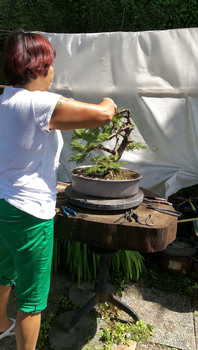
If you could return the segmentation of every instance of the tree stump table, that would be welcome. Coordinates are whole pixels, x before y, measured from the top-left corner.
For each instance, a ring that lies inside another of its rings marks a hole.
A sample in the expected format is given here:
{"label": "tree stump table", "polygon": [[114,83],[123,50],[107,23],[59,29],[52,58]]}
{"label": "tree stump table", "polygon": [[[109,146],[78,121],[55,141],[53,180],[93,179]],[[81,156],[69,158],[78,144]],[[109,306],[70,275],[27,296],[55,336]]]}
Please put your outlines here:
{"label": "tree stump table", "polygon": [[[142,203],[135,208],[135,211],[138,215],[140,219],[148,217],[149,214],[152,214],[153,226],[142,225],[134,220],[130,222],[126,220],[122,223],[119,219],[126,210],[115,210],[111,211],[97,210],[92,210],[72,204],[67,199],[65,195],[65,191],[69,183],[58,183],[57,188],[58,191],[57,198],[55,226],[55,237],[63,240],[80,242],[88,245],[95,253],[100,255],[100,265],[99,280],[96,289],[96,293],[94,297],[78,311],[68,328],[68,331],[72,331],[81,317],[94,307],[97,303],[110,302],[130,315],[136,321],[140,319],[136,312],[117,298],[108,290],[107,277],[108,258],[119,250],[133,250],[142,253],[147,253],[158,252],[164,250],[168,244],[175,240],[177,231],[177,217],[158,212],[148,208]],[[67,206],[76,212],[76,216],[71,215],[67,216],[63,215],[60,209],[62,205]],[[145,196],[152,195],[149,191],[142,189]],[[159,206],[167,209],[168,205],[160,204]]]}

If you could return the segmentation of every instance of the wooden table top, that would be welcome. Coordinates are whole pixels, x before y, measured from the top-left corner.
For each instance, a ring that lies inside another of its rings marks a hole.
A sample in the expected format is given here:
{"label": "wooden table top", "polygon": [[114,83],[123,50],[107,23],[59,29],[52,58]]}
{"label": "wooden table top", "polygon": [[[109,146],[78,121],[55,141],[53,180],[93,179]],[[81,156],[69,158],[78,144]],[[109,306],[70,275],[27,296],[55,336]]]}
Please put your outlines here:
{"label": "wooden table top", "polygon": [[[84,243],[99,248],[133,250],[141,252],[155,252],[164,250],[168,244],[175,240],[177,231],[177,217],[158,212],[152,209],[148,209],[147,206],[141,203],[135,210],[141,220],[151,214],[155,224],[152,226],[142,225],[134,221],[130,222],[126,221],[121,224],[120,221],[116,222],[125,211],[126,210],[112,211],[104,211],[92,210],[75,205],[68,202],[65,195],[65,188],[71,183],[58,183],[57,188],[58,189],[56,211],[57,213],[55,223],[55,237],[56,237],[62,240],[69,240]],[[67,217],[63,215],[59,209],[61,205],[65,205],[75,210],[77,214],[76,216],[70,215]],[[168,209],[174,209],[170,206],[163,204],[154,204],[155,206],[159,206]],[[152,193],[142,189],[145,194],[148,195]]]}

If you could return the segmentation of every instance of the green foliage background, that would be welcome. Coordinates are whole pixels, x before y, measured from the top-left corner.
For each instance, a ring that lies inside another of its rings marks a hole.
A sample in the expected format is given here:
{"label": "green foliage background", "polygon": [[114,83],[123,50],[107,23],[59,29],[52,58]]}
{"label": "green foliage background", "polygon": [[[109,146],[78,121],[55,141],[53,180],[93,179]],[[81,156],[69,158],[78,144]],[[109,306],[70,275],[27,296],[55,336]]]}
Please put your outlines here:
{"label": "green foliage background", "polygon": [[79,33],[86,32],[131,31],[154,30],[159,30],[184,27],[196,27],[198,15],[197,0],[76,0],[0,0],[0,29],[5,30],[11,30],[22,27],[28,30],[37,30],[51,32]]}
{"label": "green foliage background", "polygon": [[[76,0],[0,0],[0,62],[2,58],[2,49],[4,40],[8,32],[20,28],[31,31],[35,30],[48,32],[67,33],[90,33],[94,32],[135,31],[160,30],[179,28],[196,27],[198,24],[198,11],[197,0]],[[0,71],[0,84],[4,82]]]}
{"label": "green foliage background", "polygon": [[11,31],[20,28],[27,30],[36,30],[50,32],[75,33],[105,32],[120,31],[133,31],[160,30],[176,28],[196,27],[198,23],[198,11],[197,0],[100,0],[31,0],[0,0],[0,45],[2,53],[2,47],[7,31]]}

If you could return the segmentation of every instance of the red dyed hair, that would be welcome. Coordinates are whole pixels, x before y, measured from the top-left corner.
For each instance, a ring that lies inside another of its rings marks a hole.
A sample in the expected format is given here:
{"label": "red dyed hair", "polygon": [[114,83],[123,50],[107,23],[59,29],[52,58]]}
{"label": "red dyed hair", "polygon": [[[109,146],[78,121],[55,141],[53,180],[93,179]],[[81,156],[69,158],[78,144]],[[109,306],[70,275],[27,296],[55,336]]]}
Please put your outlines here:
{"label": "red dyed hair", "polygon": [[56,55],[56,51],[49,41],[43,36],[39,34],[33,33],[29,33],[19,30],[12,33],[7,39],[5,43],[4,50],[4,57],[3,72],[4,76],[8,82],[13,85],[19,84],[20,85],[24,85],[28,83],[33,79],[35,79],[39,76],[46,76],[50,67],[52,64]]}

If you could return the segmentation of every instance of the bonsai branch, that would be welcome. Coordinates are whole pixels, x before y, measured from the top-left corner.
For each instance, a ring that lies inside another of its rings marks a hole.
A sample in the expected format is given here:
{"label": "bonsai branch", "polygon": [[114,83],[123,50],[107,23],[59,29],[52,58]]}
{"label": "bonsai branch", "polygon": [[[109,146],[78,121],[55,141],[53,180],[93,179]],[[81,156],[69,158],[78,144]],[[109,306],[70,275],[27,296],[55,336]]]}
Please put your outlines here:
{"label": "bonsai branch", "polygon": [[[118,155],[117,159],[119,160],[124,152],[127,146],[129,146],[132,142],[130,136],[131,132],[134,128],[134,126],[132,123],[131,113],[129,109],[122,109],[122,110],[115,115],[115,116],[119,118],[123,117],[127,120],[124,126],[122,126],[118,128],[115,126],[115,123],[113,123],[114,131],[108,138],[108,142],[109,141],[115,138],[116,139],[114,147],[112,149],[108,148],[101,144],[98,145],[93,148],[93,150],[97,150],[99,149],[104,151],[113,155]],[[120,138],[123,138],[122,142],[120,142]]]}
{"label": "bonsai branch", "polygon": [[[90,129],[83,129],[73,130],[73,135],[72,137],[71,148],[78,153],[73,153],[69,160],[74,161],[78,163],[82,163],[87,157],[93,156],[90,160],[93,164],[91,168],[92,168],[95,173],[102,173],[102,175],[109,170],[116,169],[118,170],[124,163],[117,162],[122,156],[125,151],[142,148],[147,148],[143,145],[135,142],[131,140],[131,133],[135,126],[132,122],[131,111],[128,109],[123,109],[117,112],[110,123],[101,127]],[[94,157],[93,152],[99,150],[100,150],[109,154],[108,156],[103,155]]]}

